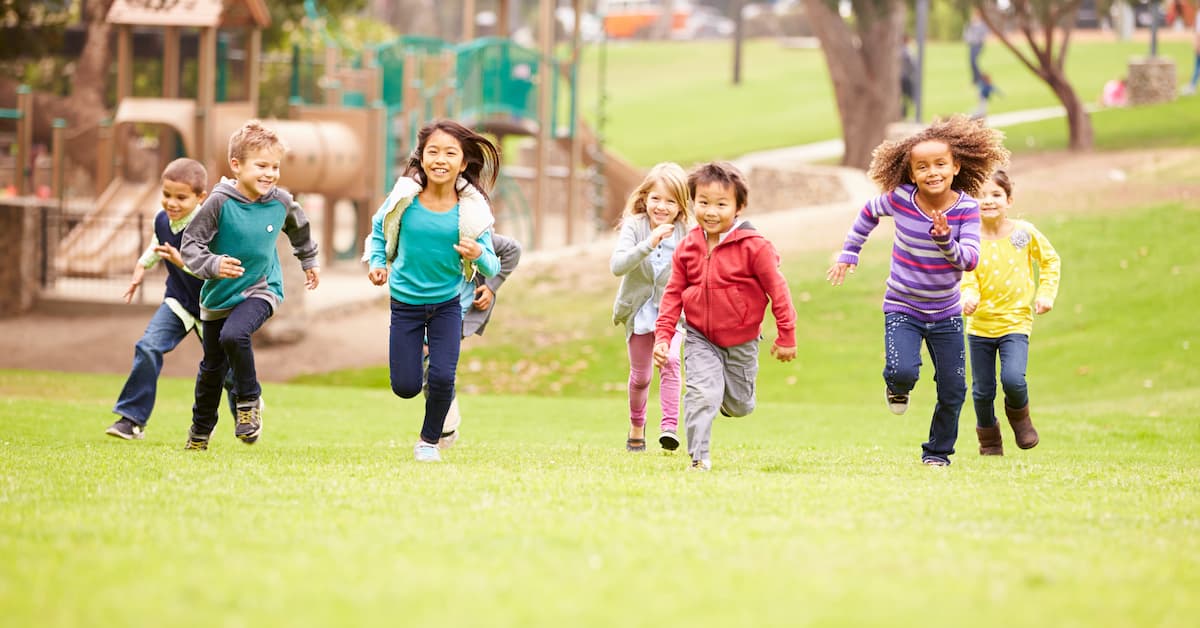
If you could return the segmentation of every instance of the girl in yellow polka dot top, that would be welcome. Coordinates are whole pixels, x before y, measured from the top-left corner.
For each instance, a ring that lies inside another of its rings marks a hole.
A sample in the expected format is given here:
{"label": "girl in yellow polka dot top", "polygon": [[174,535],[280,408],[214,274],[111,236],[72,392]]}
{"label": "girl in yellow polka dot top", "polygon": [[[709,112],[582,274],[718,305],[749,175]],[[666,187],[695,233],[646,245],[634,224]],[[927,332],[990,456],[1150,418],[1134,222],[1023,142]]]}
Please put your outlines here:
{"label": "girl in yellow polka dot top", "polygon": [[981,237],[979,262],[974,271],[965,273],[961,283],[963,314],[969,316],[967,330],[972,370],[972,389],[981,455],[1003,455],[1001,431],[994,410],[996,391],[996,359],[1000,361],[1000,383],[1004,393],[1004,409],[1019,448],[1028,449],[1037,445],[1039,438],[1030,416],[1029,400],[1025,375],[1034,313],[1041,315],[1052,310],[1059,284],[1060,258],[1047,238],[1030,223],[1007,217],[1013,203],[1012,182],[1005,171],[998,169],[980,189]]}

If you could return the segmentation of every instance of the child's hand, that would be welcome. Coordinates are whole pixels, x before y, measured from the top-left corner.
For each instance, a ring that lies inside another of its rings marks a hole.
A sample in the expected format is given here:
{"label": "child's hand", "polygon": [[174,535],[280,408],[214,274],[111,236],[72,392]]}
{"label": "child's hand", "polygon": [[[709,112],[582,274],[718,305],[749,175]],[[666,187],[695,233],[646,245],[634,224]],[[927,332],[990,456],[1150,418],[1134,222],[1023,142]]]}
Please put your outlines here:
{"label": "child's hand", "polygon": [[649,242],[652,248],[658,246],[665,238],[673,233],[675,228],[673,223],[667,223],[654,228],[649,238]]}
{"label": "child's hand", "polygon": [[857,265],[843,262],[837,262],[828,269],[826,279],[834,286],[838,286],[842,284],[847,272],[853,274]]}
{"label": "child's hand", "polygon": [[973,314],[977,309],[979,302],[978,298],[970,298],[962,300],[962,314],[968,316]]}
{"label": "child's hand", "polygon": [[479,258],[483,252],[482,246],[476,241],[466,237],[462,237],[458,244],[454,245],[455,250],[467,261],[473,261]]}
{"label": "child's hand", "polygon": [[950,235],[951,232],[947,220],[943,211],[932,211],[933,222],[933,226],[930,230],[930,234],[935,237],[944,237]]}
{"label": "child's hand", "polygon": [[218,278],[236,278],[240,277],[244,274],[245,270],[242,266],[240,260],[229,256],[222,256],[217,275]]}
{"label": "child's hand", "polygon": [[160,244],[153,249],[161,258],[166,260],[180,268],[184,268],[184,263],[180,251],[168,243],[164,244]]}
{"label": "child's hand", "polygon": [[654,345],[653,355],[654,361],[657,366],[662,367],[667,364],[668,359],[669,347],[669,343],[658,343]]}
{"label": "child's hand", "polygon": [[126,291],[124,292],[123,297],[124,302],[127,304],[131,303],[134,296],[137,290],[141,283],[136,281],[130,283]]}
{"label": "child's hand", "polygon": [[769,353],[781,362],[788,362],[793,360],[797,354],[797,347],[784,347],[776,343],[772,345]]}
{"label": "child's hand", "polygon": [[304,271],[306,278],[305,285],[308,290],[315,290],[319,284],[319,277],[320,267],[313,267]]}
{"label": "child's hand", "polygon": [[384,285],[387,280],[388,273],[387,268],[374,268],[369,271],[368,278],[372,284],[379,286],[380,285]]}
{"label": "child's hand", "polygon": [[1052,302],[1043,298],[1039,298],[1035,300],[1035,312],[1039,315],[1046,313],[1052,310],[1053,306]]}
{"label": "child's hand", "polygon": [[485,311],[490,308],[494,298],[494,294],[488,286],[484,285],[476,286],[476,288],[474,292],[476,297],[473,303],[473,307],[479,310]]}

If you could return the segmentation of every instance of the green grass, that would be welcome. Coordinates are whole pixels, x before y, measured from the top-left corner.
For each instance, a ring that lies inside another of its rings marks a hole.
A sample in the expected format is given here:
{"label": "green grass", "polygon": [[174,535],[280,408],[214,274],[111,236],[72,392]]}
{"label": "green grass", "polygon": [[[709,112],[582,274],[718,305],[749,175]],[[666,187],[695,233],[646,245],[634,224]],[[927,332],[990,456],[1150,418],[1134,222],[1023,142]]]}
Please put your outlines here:
{"label": "green grass", "polygon": [[[731,85],[732,43],[723,41],[610,43],[606,54],[607,91],[604,132],[608,146],[640,166],[648,166],[667,159],[686,164],[716,158],[732,158],[755,151],[839,138],[840,125],[823,54],[819,49],[785,49],[773,40],[747,41],[743,61],[743,84]],[[977,96],[970,84],[966,50],[962,43],[931,43],[927,49],[925,118],[975,110]],[[1073,41],[1067,57],[1067,74],[1084,102],[1097,102],[1104,82],[1126,74],[1130,58],[1147,54],[1146,42]],[[1059,105],[1052,91],[998,42],[991,42],[985,50],[980,62],[1004,93],[992,101],[989,112],[996,113]],[[583,113],[593,125],[597,116],[599,51],[594,47],[587,47],[581,77]],[[1160,41],[1160,55],[1174,59],[1181,83],[1189,79],[1193,61],[1191,41]],[[1066,123],[1065,119],[1044,123],[1044,128],[1065,135]],[[1194,124],[1175,145],[1183,145],[1196,133]],[[1193,98],[1178,107],[1197,109]],[[1150,128],[1154,136],[1172,137]],[[1152,123],[1165,117],[1147,117]]]}
{"label": "green grass", "polygon": [[[622,450],[625,413],[623,340],[605,320],[614,285],[599,282],[564,296],[552,276],[530,274],[509,286],[488,337],[511,336],[513,342],[466,347],[463,377],[465,422],[464,438],[442,466],[419,466],[410,458],[423,404],[394,398],[375,369],[264,387],[269,400],[264,439],[252,448],[237,442],[225,417],[208,452],[181,451],[190,404],[191,381],[165,379],[147,441],[124,443],[101,434],[121,377],[14,371],[0,373],[0,626],[630,625],[925,626],[932,622],[979,626],[1183,626],[1200,613],[1200,497],[1200,374],[1195,367],[1200,262],[1187,254],[1200,213],[1193,203],[1101,216],[1048,214],[1035,220],[1064,256],[1063,285],[1056,310],[1037,322],[1029,373],[1042,444],[1030,450],[991,460],[975,456],[971,412],[965,408],[955,466],[935,471],[917,463],[933,393],[928,368],[905,418],[883,410],[878,305],[888,246],[876,240],[850,283],[834,291],[819,280],[826,256],[797,256],[784,266],[798,300],[801,357],[789,366],[764,358],[758,411],[750,418],[720,421],[714,434],[713,473],[688,473],[683,455],[629,455]],[[493,385],[534,395],[487,393]],[[331,382],[371,383],[371,387],[331,386]]]}
{"label": "green grass", "polygon": [[[1091,115],[1094,133],[1094,148],[1101,150],[1141,149],[1200,145],[1200,98],[1186,97],[1167,103],[1149,106],[1096,110]],[[1009,126],[1003,129],[1008,139],[1007,146],[1016,153],[1063,149],[1068,147],[1068,129],[1065,118],[1061,118]]]}

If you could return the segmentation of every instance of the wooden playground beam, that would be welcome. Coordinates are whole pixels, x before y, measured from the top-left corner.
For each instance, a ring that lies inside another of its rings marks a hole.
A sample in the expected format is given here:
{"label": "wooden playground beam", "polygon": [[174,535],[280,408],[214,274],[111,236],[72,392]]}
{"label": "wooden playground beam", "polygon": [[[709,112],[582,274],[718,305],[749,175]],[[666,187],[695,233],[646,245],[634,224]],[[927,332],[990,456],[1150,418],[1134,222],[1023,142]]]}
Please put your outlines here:
{"label": "wooden playground beam", "polygon": [[462,41],[467,42],[473,40],[475,36],[476,4],[475,0],[464,0],[462,32]]}
{"label": "wooden playground beam", "polygon": [[573,26],[571,38],[571,88],[570,92],[571,106],[569,149],[566,213],[566,242],[569,246],[574,243],[575,224],[574,223],[578,210],[576,206],[580,188],[578,175],[578,171],[582,161],[582,144],[579,140],[579,132],[580,116],[578,102],[578,70],[580,58],[582,0],[573,0]]}
{"label": "wooden playground beam", "polygon": [[556,78],[553,56],[554,35],[553,10],[555,2],[551,0],[539,0],[539,18],[540,66],[538,74],[539,91],[538,110],[538,131],[536,163],[535,199],[533,205],[533,250],[540,248],[546,212],[550,199],[548,168],[550,164],[550,152],[553,135],[552,121],[553,115],[553,85]]}

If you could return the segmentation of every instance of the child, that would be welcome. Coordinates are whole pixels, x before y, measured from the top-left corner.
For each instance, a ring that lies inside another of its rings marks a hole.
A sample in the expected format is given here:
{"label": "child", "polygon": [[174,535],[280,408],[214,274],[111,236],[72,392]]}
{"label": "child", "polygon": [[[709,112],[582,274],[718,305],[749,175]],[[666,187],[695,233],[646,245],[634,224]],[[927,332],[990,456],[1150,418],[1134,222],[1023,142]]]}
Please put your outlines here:
{"label": "child", "polygon": [[[485,278],[481,273],[476,273],[473,279],[469,281],[464,278],[460,295],[463,318],[462,335],[463,340],[472,335],[482,335],[494,308],[498,290],[519,263],[522,249],[517,240],[492,232],[492,243],[499,262],[499,271],[494,276]],[[447,449],[453,446],[458,438],[461,416],[456,395],[451,401],[438,443],[439,449]],[[428,354],[426,350],[426,368],[428,363]],[[424,389],[428,395],[428,386]]]}
{"label": "child", "polygon": [[898,141],[886,141],[876,148],[868,174],[885,193],[868,201],[851,227],[836,263],[827,271],[827,279],[836,287],[857,267],[860,251],[881,216],[892,216],[896,225],[890,272],[883,304],[885,319],[885,367],[883,372],[889,409],[895,414],[905,413],[910,393],[919,376],[921,340],[926,342],[935,371],[937,398],[927,442],[922,445],[924,464],[947,467],[954,452],[959,414],[965,395],[965,353],[958,288],[962,273],[976,267],[979,255],[979,205],[972,197],[994,169],[1008,159],[1000,133],[961,115],[935,122],[917,134]]}
{"label": "child", "polygon": [[976,85],[978,92],[978,105],[972,117],[979,119],[986,117],[987,113],[988,104],[992,96],[997,95],[1002,93],[992,80],[990,74],[981,71]]}
{"label": "child", "polygon": [[306,215],[288,192],[276,187],[286,147],[276,134],[256,120],[250,120],[230,136],[228,156],[234,179],[221,179],[184,233],[182,255],[187,267],[205,282],[200,294],[203,356],[196,379],[193,418],[186,449],[207,449],[210,435],[215,426],[222,382],[232,368],[236,401],[235,435],[246,444],[254,444],[261,435],[263,405],[254,360],[251,337],[266,321],[283,300],[283,280],[276,245],[280,232],[286,233],[306,276],[305,286],[312,291],[319,283],[318,251]]}
{"label": "child", "polygon": [[405,170],[372,220],[372,231],[365,243],[364,259],[370,266],[368,277],[374,285],[388,284],[391,297],[389,362],[392,392],[403,398],[411,398],[422,392],[424,345],[428,343],[427,395],[424,422],[413,453],[418,462],[440,462],[438,444],[450,405],[455,395],[454,384],[463,330],[463,314],[459,299],[463,280],[472,281],[477,272],[489,277],[500,271],[489,230],[494,222],[486,192],[494,184],[499,164],[499,151],[488,139],[455,122],[443,119],[426,125],[418,132],[418,144]]}
{"label": "child", "polygon": [[[655,326],[663,293],[671,274],[671,260],[678,244],[686,234],[689,222],[689,199],[687,173],[676,163],[661,163],[652,168],[641,184],[628,199],[618,241],[610,261],[611,272],[622,279],[613,307],[613,324],[624,324],[630,365],[628,387],[631,428],[627,435],[626,450],[634,452],[645,451],[645,420],[649,389],[653,370],[652,362]],[[670,451],[677,449],[680,443],[677,433],[680,391],[679,350],[683,334],[679,328],[671,338],[667,361],[660,368],[660,401],[662,412],[659,441],[663,449]]]}
{"label": "child", "polygon": [[[1060,258],[1046,237],[1028,222],[1010,220],[1007,214],[1013,202],[1011,181],[1005,171],[998,169],[982,187],[978,197],[982,223],[980,260],[976,269],[964,275],[961,288],[964,315],[970,316],[967,327],[973,380],[973,393],[981,455],[1003,455],[1001,432],[993,409],[996,392],[996,358],[1000,359],[1000,380],[1005,396],[1005,411],[1019,447],[1026,450],[1037,445],[1040,438],[1031,421],[1025,375],[1034,313],[1041,315],[1051,310],[1057,293],[1060,274]],[[1038,270],[1035,284],[1034,265]]]}
{"label": "child", "polygon": [[779,333],[769,352],[783,363],[795,358],[795,315],[787,282],[779,270],[780,258],[772,244],[740,215],[747,205],[748,191],[742,175],[733,165],[718,162],[700,165],[688,175],[688,189],[698,226],[687,233],[674,255],[672,273],[662,300],[655,330],[654,362],[661,368],[667,364],[681,311],[685,315],[684,369],[686,373],[685,422],[692,469],[703,471],[711,470],[710,443],[712,424],[718,410],[725,416],[745,416],[754,410],[759,341],[768,297]]}
{"label": "child", "polygon": [[184,229],[194,219],[196,207],[207,197],[207,172],[203,165],[191,159],[179,158],[168,164],[162,174],[162,211],[154,217],[152,242],[135,264],[130,284],[123,296],[126,303],[131,302],[147,271],[161,260],[166,260],[167,278],[164,298],[136,345],[132,369],[112,411],[121,417],[106,430],[107,434],[127,440],[142,439],[156,400],[157,381],[162,369],[164,354],[170,352],[194,329],[199,337],[202,328],[197,322],[200,316],[200,292],[203,281],[187,272],[180,251]]}

